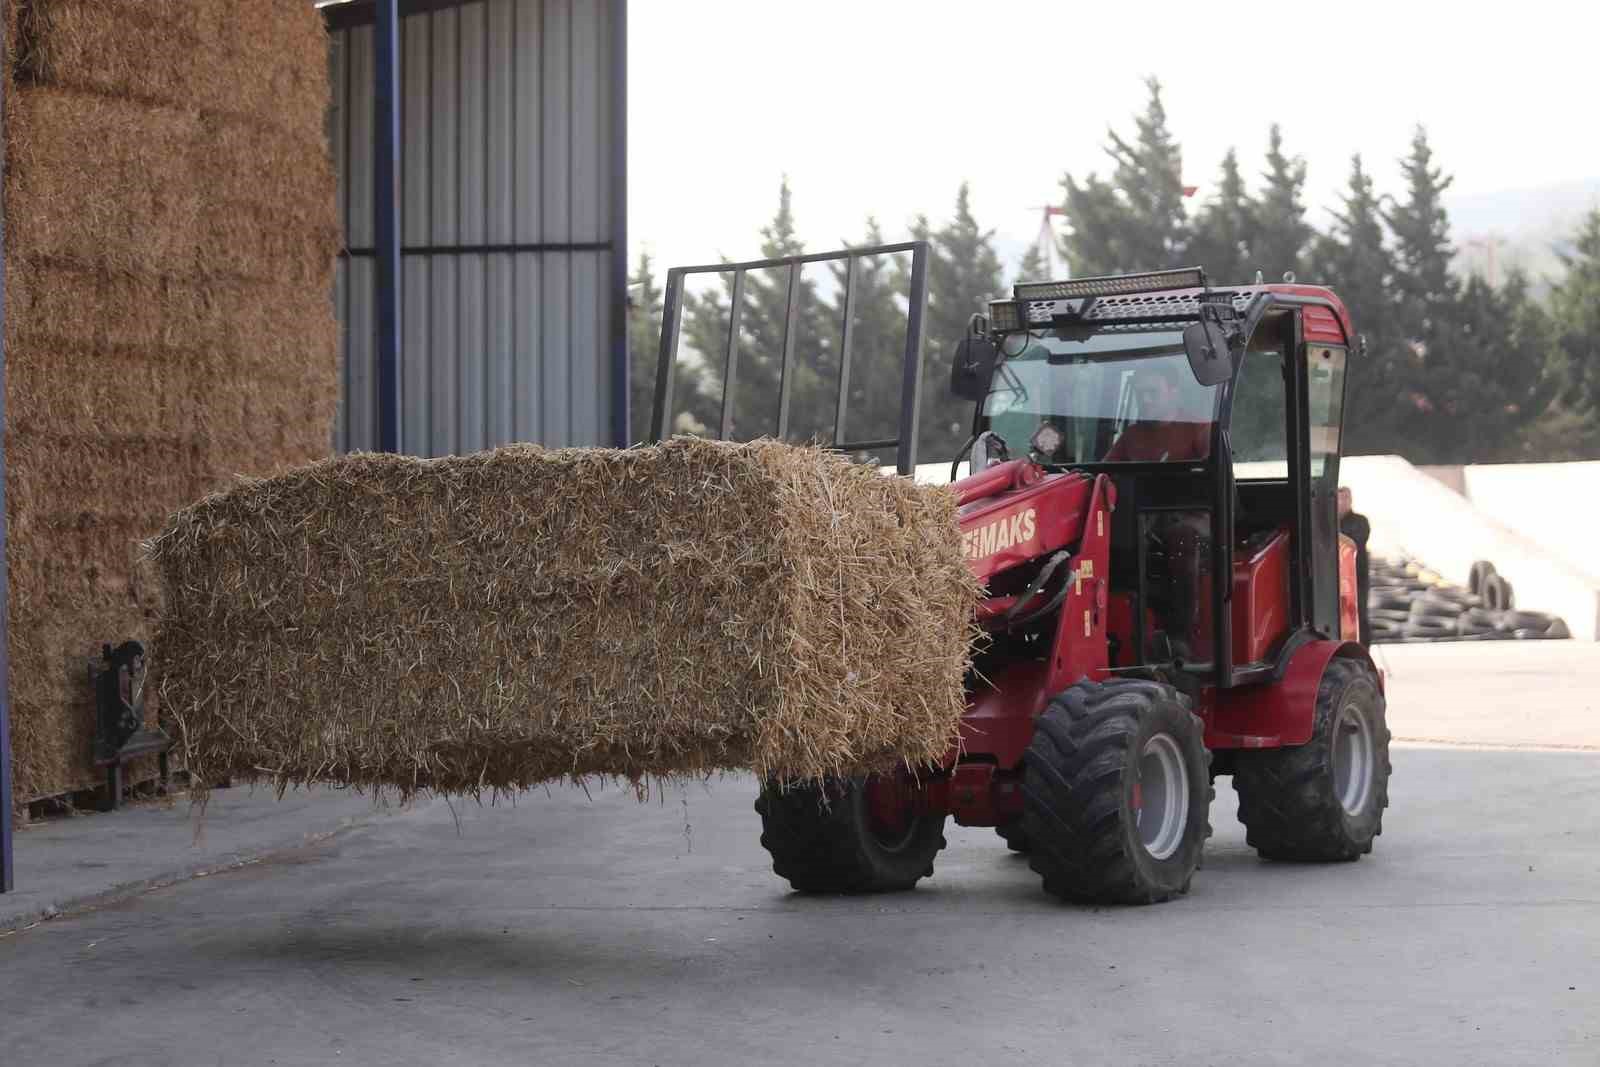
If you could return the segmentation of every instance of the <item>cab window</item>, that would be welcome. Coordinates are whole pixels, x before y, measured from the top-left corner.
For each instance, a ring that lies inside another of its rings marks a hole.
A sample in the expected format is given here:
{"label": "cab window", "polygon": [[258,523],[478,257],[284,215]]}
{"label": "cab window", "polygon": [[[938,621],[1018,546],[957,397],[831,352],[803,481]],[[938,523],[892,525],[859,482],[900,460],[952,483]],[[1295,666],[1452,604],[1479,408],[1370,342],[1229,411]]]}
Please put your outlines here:
{"label": "cab window", "polygon": [[1235,386],[1230,430],[1235,480],[1282,480],[1288,478],[1287,415],[1287,366],[1281,331],[1264,324],[1254,334],[1244,356]]}

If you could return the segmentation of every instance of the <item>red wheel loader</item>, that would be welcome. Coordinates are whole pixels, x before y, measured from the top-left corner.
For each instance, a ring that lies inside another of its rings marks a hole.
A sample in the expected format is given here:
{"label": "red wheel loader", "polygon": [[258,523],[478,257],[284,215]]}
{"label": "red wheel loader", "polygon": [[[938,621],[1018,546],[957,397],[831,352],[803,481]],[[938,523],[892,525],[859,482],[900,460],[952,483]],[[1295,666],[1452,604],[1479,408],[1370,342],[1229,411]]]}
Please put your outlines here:
{"label": "red wheel loader", "polygon": [[[985,635],[971,672],[959,746],[936,768],[807,786],[766,783],[756,804],[775,871],[802,892],[905,891],[932,872],[946,822],[995,828],[1011,849],[1025,853],[1048,893],[1076,903],[1151,903],[1186,892],[1203,855],[1216,776],[1231,775],[1249,844],[1266,859],[1348,862],[1370,852],[1385,810],[1390,769],[1383,678],[1356,637],[1354,553],[1336,527],[1339,444],[1347,365],[1361,350],[1345,306],[1327,289],[1290,283],[1213,288],[1200,269],[1022,284],[974,318],[954,357],[950,388],[975,405],[967,475],[957,481],[965,558],[987,588],[977,616]],[[914,473],[926,248],[912,244],[670,272],[655,427],[658,438],[672,412],[671,370],[687,273],[734,272],[724,382],[737,375],[740,293],[749,271],[786,269],[791,299],[779,376],[779,437],[786,435],[799,273],[812,261],[845,260],[839,415],[833,443],[848,452],[895,449],[900,473]],[[908,253],[913,259],[898,439],[853,443],[844,435],[851,368],[849,304],[861,256]]]}

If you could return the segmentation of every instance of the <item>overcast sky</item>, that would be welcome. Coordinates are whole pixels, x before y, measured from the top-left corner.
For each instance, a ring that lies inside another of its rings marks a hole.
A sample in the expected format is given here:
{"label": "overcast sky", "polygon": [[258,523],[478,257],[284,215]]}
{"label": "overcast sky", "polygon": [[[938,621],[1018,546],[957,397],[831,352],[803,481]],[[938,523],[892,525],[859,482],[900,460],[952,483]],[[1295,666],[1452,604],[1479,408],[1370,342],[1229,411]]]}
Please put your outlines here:
{"label": "overcast sky", "polygon": [[1312,223],[1323,226],[1354,151],[1362,152],[1382,191],[1400,191],[1396,162],[1421,121],[1460,195],[1537,187],[1600,177],[1600,0],[1483,5],[1397,0],[1327,4],[1072,3],[989,0],[983,3],[810,0],[647,0],[630,4],[630,244],[650,250],[660,266],[756,256],[759,228],[774,210],[780,175],[790,175],[801,234],[815,251],[858,240],[869,213],[896,239],[916,212],[946,217],[960,181],[971,180],[976,215],[1013,249],[1038,232],[1040,204],[1059,200],[1061,174],[1103,170],[1107,124],[1130,133],[1151,73],[1162,79],[1171,127],[1184,148],[1186,181],[1210,193],[1223,152],[1236,145],[1247,176],[1259,172],[1270,123],[1281,122],[1289,151],[1307,159]]}

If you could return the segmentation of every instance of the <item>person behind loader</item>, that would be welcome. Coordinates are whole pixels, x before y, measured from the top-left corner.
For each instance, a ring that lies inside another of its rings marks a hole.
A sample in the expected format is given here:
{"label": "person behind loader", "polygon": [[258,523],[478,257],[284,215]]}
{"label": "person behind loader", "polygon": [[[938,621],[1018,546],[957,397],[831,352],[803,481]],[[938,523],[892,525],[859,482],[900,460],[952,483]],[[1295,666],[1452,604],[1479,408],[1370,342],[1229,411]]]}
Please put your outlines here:
{"label": "person behind loader", "polygon": [[1367,601],[1370,584],[1370,564],[1368,552],[1368,541],[1371,530],[1370,522],[1365,516],[1353,510],[1353,495],[1349,487],[1341,486],[1336,493],[1340,532],[1351,539],[1356,544],[1357,595],[1357,607],[1359,623],[1359,642],[1366,647],[1371,645],[1371,631]]}

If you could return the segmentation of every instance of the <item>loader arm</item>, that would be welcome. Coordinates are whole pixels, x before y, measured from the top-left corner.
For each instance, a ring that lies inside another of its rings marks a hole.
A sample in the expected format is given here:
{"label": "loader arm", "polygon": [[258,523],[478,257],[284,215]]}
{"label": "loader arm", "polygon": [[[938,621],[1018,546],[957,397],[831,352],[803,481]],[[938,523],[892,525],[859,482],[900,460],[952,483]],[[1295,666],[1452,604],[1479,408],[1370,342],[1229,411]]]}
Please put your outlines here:
{"label": "loader arm", "polygon": [[963,550],[970,570],[987,585],[978,609],[978,622],[997,641],[1030,641],[1036,650],[1032,655],[1008,662],[1003,669],[979,670],[969,694],[969,710],[962,727],[963,753],[993,758],[999,767],[1017,766],[1032,734],[1032,721],[1051,696],[1083,678],[1106,677],[1110,517],[1116,494],[1108,477],[1069,471],[1051,471],[1028,460],[1010,460],[956,482]]}

